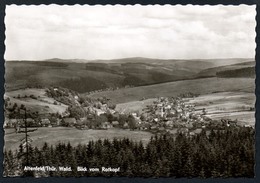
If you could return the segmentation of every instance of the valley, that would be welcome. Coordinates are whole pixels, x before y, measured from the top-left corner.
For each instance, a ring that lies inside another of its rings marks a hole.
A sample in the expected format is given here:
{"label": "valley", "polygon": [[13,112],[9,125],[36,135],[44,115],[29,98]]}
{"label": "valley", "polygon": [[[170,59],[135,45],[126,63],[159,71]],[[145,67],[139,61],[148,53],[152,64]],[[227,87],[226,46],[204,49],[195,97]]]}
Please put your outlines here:
{"label": "valley", "polygon": [[216,60],[215,64],[212,60],[162,60],[139,58],[129,59],[89,61],[79,60],[72,62],[57,59],[38,62],[39,61],[14,61],[6,63],[5,124],[5,149],[18,149],[23,134],[22,132],[24,126],[22,110],[26,107],[29,127],[38,129],[31,133],[32,145],[41,147],[44,142],[54,145],[60,142],[69,142],[75,145],[106,138],[110,140],[128,138],[134,141],[142,141],[145,145],[154,134],[177,134],[181,130],[188,134],[200,133],[202,128],[208,130],[225,128],[234,123],[238,126],[249,126],[254,128],[255,120],[255,94],[254,63],[247,59],[229,60],[232,64],[228,65],[226,60]]}

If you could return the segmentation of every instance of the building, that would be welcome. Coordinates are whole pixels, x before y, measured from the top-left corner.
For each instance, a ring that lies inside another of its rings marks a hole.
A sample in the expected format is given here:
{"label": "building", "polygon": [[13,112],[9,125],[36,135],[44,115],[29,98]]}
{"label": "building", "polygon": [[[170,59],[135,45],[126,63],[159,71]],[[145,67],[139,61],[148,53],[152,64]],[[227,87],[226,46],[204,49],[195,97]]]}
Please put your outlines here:
{"label": "building", "polygon": [[177,131],[178,133],[185,134],[189,133],[189,130],[186,128],[179,128]]}
{"label": "building", "polygon": [[128,127],[129,129],[129,126],[127,122],[125,122],[123,126],[123,128],[127,129]]}
{"label": "building", "polygon": [[66,126],[74,126],[76,123],[76,119],[74,118],[63,118],[63,124]]}
{"label": "building", "polygon": [[113,127],[111,123],[107,122],[103,122],[105,123],[102,123],[101,128],[104,129],[108,129]]}
{"label": "building", "polygon": [[117,121],[112,121],[113,128],[114,127],[119,127],[119,122]]}
{"label": "building", "polygon": [[51,122],[50,121],[48,118],[43,118],[45,119],[41,119],[41,125],[45,127],[49,126]]}
{"label": "building", "polygon": [[101,116],[100,115],[105,113],[106,112],[100,109],[95,109],[95,113],[97,116]]}

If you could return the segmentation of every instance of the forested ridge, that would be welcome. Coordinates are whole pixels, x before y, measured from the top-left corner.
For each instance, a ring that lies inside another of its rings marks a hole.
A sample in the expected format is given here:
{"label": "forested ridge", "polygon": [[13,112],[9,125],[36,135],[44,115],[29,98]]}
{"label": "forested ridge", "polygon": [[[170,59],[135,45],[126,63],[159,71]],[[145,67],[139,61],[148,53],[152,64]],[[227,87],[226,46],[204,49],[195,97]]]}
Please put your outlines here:
{"label": "forested ridge", "polygon": [[[228,128],[224,130],[211,130],[208,134],[204,129],[200,134],[189,136],[180,133],[175,136],[167,135],[153,136],[146,146],[141,142],[134,142],[128,139],[121,139],[90,141],[88,144],[80,144],[74,147],[69,143],[60,143],[55,146],[51,146],[46,143],[41,147],[29,147],[28,163],[25,155],[25,151],[21,144],[20,149],[13,151],[9,150],[4,152],[5,159],[4,164],[4,176],[34,176],[38,177],[45,176],[106,176],[151,177],[199,177],[203,178],[216,177],[254,177],[254,166],[255,162],[254,153],[255,151],[254,128],[241,127],[239,128]],[[56,167],[63,166],[70,166],[72,170],[67,172],[57,171],[51,172],[35,171],[29,172],[23,171],[24,166],[52,166]],[[120,167],[120,172],[89,172],[91,171],[81,172],[76,171],[78,166],[89,168],[113,167],[115,168]]]}

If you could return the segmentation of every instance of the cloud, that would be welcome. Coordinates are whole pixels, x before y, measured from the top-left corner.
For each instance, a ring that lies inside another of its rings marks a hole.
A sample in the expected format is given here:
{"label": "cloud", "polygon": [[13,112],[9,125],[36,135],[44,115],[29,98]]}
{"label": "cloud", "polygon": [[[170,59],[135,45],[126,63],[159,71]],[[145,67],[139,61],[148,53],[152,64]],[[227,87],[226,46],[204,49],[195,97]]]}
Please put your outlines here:
{"label": "cloud", "polygon": [[174,58],[192,59],[197,58],[209,58],[254,57],[255,41],[255,6],[248,6],[244,5],[236,6],[194,6],[190,5],[184,6],[179,5],[175,6],[167,5],[163,6],[155,5],[143,6],[139,5],[131,6],[116,5],[100,6],[102,5],[92,6],[87,5],[63,6],[56,5],[24,6],[11,5],[6,7],[6,16],[5,20],[6,28],[6,48],[5,59],[9,60],[22,59],[38,60],[52,58],[110,59],[126,57],[144,57],[169,59]]}

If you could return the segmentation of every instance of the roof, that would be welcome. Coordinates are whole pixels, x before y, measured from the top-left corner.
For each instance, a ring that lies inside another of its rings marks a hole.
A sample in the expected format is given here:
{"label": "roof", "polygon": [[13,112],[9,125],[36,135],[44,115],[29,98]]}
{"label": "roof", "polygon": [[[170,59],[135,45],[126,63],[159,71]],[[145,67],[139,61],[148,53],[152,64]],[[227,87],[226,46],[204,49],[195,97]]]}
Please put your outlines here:
{"label": "roof", "polygon": [[11,123],[18,122],[18,120],[16,119],[10,119],[9,122]]}
{"label": "roof", "polygon": [[102,124],[109,125],[111,124],[109,122],[105,122]]}
{"label": "roof", "polygon": [[179,132],[184,133],[182,132],[186,132],[190,131],[186,128],[179,128],[178,131]]}
{"label": "roof", "polygon": [[80,118],[80,121],[83,121],[87,119],[85,116],[84,118]]}
{"label": "roof", "polygon": [[120,123],[117,121],[113,121],[112,124],[114,125],[118,125]]}
{"label": "roof", "polygon": [[50,120],[47,118],[45,118],[40,120],[42,121],[40,122],[45,123],[50,123]]}
{"label": "roof", "polygon": [[33,122],[35,120],[31,118],[27,118],[26,121],[29,122]]}
{"label": "roof", "polygon": [[64,118],[64,120],[63,118],[64,122],[69,123],[76,123],[76,119],[74,118]]}

